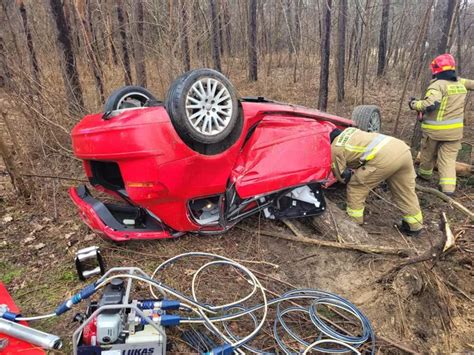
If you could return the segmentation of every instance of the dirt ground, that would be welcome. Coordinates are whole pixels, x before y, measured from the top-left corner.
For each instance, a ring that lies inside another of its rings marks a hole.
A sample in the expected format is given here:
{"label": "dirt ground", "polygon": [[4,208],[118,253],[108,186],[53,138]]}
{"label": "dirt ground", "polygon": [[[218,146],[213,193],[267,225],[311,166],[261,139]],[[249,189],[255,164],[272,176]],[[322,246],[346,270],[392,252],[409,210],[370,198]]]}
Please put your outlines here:
{"label": "dirt ground", "polygon": [[[207,251],[236,259],[255,270],[266,288],[280,294],[293,286],[301,288],[309,287],[334,292],[347,298],[360,308],[372,322],[377,337],[377,351],[383,354],[428,353],[472,353],[474,349],[473,275],[474,227],[465,216],[433,195],[418,193],[424,213],[426,228],[418,238],[402,237],[393,226],[401,217],[389,202],[390,194],[379,188],[378,192],[384,199],[371,195],[368,201],[366,227],[375,245],[409,248],[421,254],[443,237],[439,227],[441,210],[446,212],[456,237],[456,246],[436,260],[405,267],[389,282],[377,282],[390,268],[404,260],[398,256],[366,254],[355,251],[345,251],[278,239],[264,235],[259,231],[270,230],[292,234],[283,223],[265,220],[262,216],[254,216],[243,222],[242,226],[254,232],[248,233],[237,226],[221,236],[186,235],[172,240],[133,242],[123,244],[114,244],[95,235],[83,224],[67,194],[68,187],[79,183],[71,181],[44,179],[35,179],[35,183],[40,187],[34,201],[27,203],[16,198],[7,176],[0,176],[0,279],[7,287],[25,315],[43,314],[56,308],[57,304],[84,286],[76,277],[73,261],[75,251],[86,246],[99,245],[109,266],[138,266],[151,273],[156,266],[168,258],[187,251]],[[270,88],[266,86],[270,79],[264,79],[255,84],[245,83],[244,79],[233,78],[235,86],[241,88],[241,95],[261,93],[276,99],[312,106],[311,95],[301,96],[301,92],[315,92],[314,85],[302,80],[288,89],[281,80]],[[365,101],[380,105],[385,118],[383,131],[389,133],[399,103],[396,95],[379,95],[391,89],[388,82],[373,84]],[[217,273],[209,282],[213,287],[204,287],[203,296],[223,300],[238,292],[241,285],[226,273]],[[33,323],[39,328],[59,335],[68,340],[77,324],[71,322],[74,311],[61,317]],[[455,199],[470,209],[474,209],[473,179],[461,178]],[[179,268],[166,274],[165,282],[189,292],[189,265],[184,265],[184,270]],[[65,160],[62,168],[55,160],[55,170],[51,174],[83,178],[79,163]],[[349,87],[347,104],[338,106],[331,100],[328,111],[349,117],[356,89]],[[301,220],[295,222],[305,235],[319,239],[334,240],[334,236],[320,236],[312,229],[308,221]],[[343,186],[336,186],[325,194],[343,208],[345,198]],[[189,352],[176,331],[169,333],[173,352]],[[273,345],[269,328],[253,344],[271,351]],[[413,124],[404,110],[402,125],[403,137],[410,137]],[[69,342],[64,349],[64,353],[71,351]],[[472,129],[465,134],[472,141]],[[427,186],[436,187],[434,183],[423,183]],[[472,105],[467,109],[472,114]]]}

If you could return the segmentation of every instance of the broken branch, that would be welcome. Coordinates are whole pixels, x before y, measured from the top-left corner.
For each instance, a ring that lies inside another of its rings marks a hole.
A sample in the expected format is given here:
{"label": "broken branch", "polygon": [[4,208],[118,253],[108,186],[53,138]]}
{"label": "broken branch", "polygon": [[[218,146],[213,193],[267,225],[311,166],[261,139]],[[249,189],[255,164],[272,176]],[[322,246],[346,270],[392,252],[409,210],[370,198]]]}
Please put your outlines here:
{"label": "broken branch", "polygon": [[[376,254],[385,254],[403,256],[407,256],[412,254],[411,250],[378,246],[363,244],[342,243],[329,241],[325,241],[306,237],[298,237],[289,235],[285,233],[263,230],[259,230],[258,232],[262,235],[274,237],[282,239],[310,244],[338,249],[359,251],[363,253]],[[255,233],[256,231],[242,226],[236,226],[236,227],[249,233]]]}
{"label": "broken branch", "polygon": [[463,205],[452,198],[448,196],[442,192],[430,187],[425,187],[418,184],[416,184],[416,189],[420,191],[433,194],[446,202],[447,202],[455,208],[467,215],[472,221],[474,218],[474,213],[467,208]]}

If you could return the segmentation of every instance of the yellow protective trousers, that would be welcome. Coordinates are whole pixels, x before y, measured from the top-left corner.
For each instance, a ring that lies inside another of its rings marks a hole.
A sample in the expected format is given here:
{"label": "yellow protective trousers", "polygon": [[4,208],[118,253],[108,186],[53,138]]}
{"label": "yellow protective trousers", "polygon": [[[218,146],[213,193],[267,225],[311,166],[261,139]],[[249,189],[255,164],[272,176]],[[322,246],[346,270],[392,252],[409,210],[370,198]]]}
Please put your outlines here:
{"label": "yellow protective trousers", "polygon": [[420,158],[420,164],[418,172],[421,178],[429,179],[432,175],[434,166],[437,160],[439,176],[439,184],[441,188],[441,191],[451,193],[455,191],[456,185],[456,160],[458,152],[461,147],[461,140],[449,141],[442,141],[434,140],[428,136],[424,135],[422,143]]}
{"label": "yellow protective trousers", "polygon": [[378,186],[382,181],[386,181],[393,196],[393,200],[403,213],[402,219],[407,223],[412,231],[419,231],[422,227],[423,219],[415,189],[415,180],[416,176],[411,155],[409,150],[405,150],[402,154],[394,151],[391,158],[386,156],[380,159],[371,160],[356,170],[349,183],[347,189],[347,213],[351,217],[358,223],[362,223],[364,214],[365,202],[370,190]]}

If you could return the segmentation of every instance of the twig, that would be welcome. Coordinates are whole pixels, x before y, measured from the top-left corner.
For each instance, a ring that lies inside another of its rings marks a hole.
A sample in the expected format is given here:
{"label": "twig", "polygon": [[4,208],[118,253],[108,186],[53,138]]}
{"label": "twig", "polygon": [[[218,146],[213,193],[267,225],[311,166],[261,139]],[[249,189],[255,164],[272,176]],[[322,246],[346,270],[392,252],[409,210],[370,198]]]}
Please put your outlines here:
{"label": "twig", "polygon": [[276,264],[269,262],[265,261],[251,260],[235,259],[236,261],[241,263],[256,264],[261,264],[270,266],[278,269],[280,266]]}
{"label": "twig", "polygon": [[407,347],[406,345],[402,344],[401,344],[383,336],[379,335],[377,335],[377,338],[399,349],[411,354],[420,354],[420,353],[414,350]]}
{"label": "twig", "polygon": [[305,237],[301,232],[296,226],[294,223],[287,219],[283,219],[282,222],[298,237],[303,238]]}
{"label": "twig", "polygon": [[[385,254],[403,256],[407,256],[411,254],[411,250],[377,246],[360,244],[344,243],[334,242],[330,241],[326,241],[304,237],[296,237],[283,233],[275,232],[271,231],[259,230],[259,233],[262,235],[274,237],[291,241],[293,241],[333,248],[348,250],[353,250],[365,253]],[[248,228],[241,226],[236,227],[240,229],[250,233],[254,233],[254,231]]]}
{"label": "twig", "polygon": [[458,292],[468,300],[471,302],[474,302],[474,299],[471,297],[464,291],[457,286],[452,283],[448,280],[443,279],[444,282],[450,287],[454,290]]}
{"label": "twig", "polygon": [[[69,177],[65,177],[49,175],[45,175],[29,174],[19,174],[26,177],[42,178],[51,179],[65,180],[69,181],[88,182],[88,180],[75,178]],[[7,175],[7,173],[2,171],[1,170],[0,175]]]}
{"label": "twig", "polygon": [[395,277],[396,273],[407,266],[426,261],[437,259],[441,256],[446,245],[447,240],[447,236],[443,233],[443,237],[434,245],[428,250],[422,254],[408,259],[408,260],[402,262],[392,268],[377,279],[377,282],[387,282],[391,281]]}
{"label": "twig", "polygon": [[447,202],[455,208],[467,215],[472,221],[474,218],[474,213],[467,208],[463,205],[452,198],[444,194],[444,193],[433,188],[427,187],[422,186],[418,184],[416,184],[416,189],[420,191],[433,194],[446,202]]}

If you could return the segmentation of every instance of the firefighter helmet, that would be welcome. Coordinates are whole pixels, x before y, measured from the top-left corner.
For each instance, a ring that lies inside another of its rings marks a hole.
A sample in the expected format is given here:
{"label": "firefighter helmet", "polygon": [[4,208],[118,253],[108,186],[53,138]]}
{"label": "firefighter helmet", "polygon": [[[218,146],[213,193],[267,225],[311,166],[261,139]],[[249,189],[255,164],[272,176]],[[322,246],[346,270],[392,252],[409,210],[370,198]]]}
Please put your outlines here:
{"label": "firefighter helmet", "polygon": [[454,57],[450,54],[444,54],[437,56],[431,63],[431,70],[433,75],[435,75],[442,72],[450,70],[455,70],[455,61]]}

